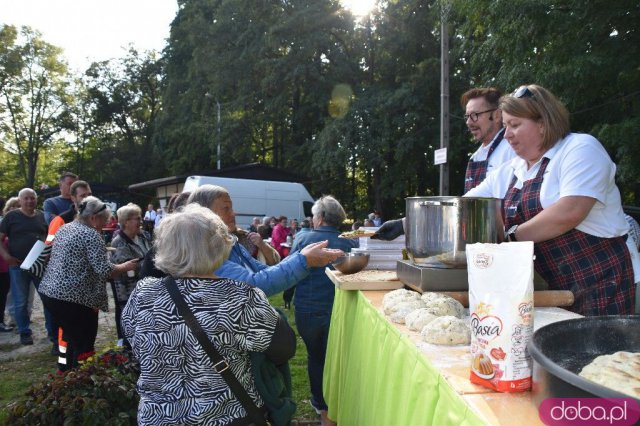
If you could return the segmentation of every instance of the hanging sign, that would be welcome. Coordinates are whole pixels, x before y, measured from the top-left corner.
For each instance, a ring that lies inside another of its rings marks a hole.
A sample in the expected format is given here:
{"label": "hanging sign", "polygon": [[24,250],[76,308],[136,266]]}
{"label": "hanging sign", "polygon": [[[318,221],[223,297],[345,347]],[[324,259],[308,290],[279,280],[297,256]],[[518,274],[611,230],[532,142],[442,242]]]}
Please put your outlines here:
{"label": "hanging sign", "polygon": [[442,148],[434,151],[434,165],[436,165],[443,164],[447,162],[447,148]]}

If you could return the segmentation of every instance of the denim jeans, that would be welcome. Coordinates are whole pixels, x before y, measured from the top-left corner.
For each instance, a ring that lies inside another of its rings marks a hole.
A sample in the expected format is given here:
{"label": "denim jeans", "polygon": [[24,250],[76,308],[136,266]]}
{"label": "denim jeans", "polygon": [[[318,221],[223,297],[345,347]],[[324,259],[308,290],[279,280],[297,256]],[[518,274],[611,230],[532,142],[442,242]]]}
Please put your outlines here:
{"label": "denim jeans", "polygon": [[[11,282],[11,290],[13,302],[13,311],[19,334],[32,334],[30,327],[30,315],[28,311],[28,302],[30,286],[32,282],[36,288],[39,286],[40,280],[18,266],[11,266],[9,271]],[[57,327],[53,326],[53,321],[50,313],[48,309],[43,307],[45,319],[45,325],[49,339],[55,341],[57,334]]]}
{"label": "denim jeans", "polygon": [[307,366],[311,392],[311,403],[316,410],[327,410],[327,405],[324,399],[322,383],[328,336],[331,316],[331,312],[322,312],[308,313],[295,311],[295,316],[297,329],[305,344],[308,353]]}

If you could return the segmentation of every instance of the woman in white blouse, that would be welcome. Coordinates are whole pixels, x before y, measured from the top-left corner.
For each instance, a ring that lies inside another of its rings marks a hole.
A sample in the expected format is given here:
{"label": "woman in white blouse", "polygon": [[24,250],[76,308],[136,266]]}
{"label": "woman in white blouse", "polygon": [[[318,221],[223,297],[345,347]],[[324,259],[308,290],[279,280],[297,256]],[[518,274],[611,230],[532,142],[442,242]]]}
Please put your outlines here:
{"label": "woman in white blouse", "polygon": [[620,194],[614,180],[616,167],[601,144],[590,135],[569,132],[569,114],[565,106],[549,91],[537,84],[518,87],[511,95],[502,97],[500,102],[506,138],[519,157],[503,165],[464,196],[500,198],[504,200],[505,230],[510,241],[534,241],[536,258],[534,263],[536,270],[548,283],[551,289],[571,290],[575,297],[574,311],[584,315],[628,314],[633,312],[635,292],[632,256],[637,258],[637,251],[632,244],[627,244],[628,227],[622,210]]}

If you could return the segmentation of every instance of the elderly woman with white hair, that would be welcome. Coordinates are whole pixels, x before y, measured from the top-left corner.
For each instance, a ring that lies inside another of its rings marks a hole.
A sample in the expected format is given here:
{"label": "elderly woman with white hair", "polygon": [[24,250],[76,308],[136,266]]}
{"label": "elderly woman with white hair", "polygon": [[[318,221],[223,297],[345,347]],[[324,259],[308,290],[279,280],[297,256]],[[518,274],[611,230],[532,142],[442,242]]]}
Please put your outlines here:
{"label": "elderly woman with white hair", "polygon": [[[114,262],[119,263],[134,259],[142,260],[150,249],[152,244],[150,235],[141,229],[142,215],[142,210],[137,204],[130,203],[121,207],[117,211],[118,222],[122,231],[112,240],[111,247],[115,249],[111,259]],[[123,339],[122,330],[120,324],[121,313],[128,300],[129,296],[135,287],[139,277],[140,266],[143,262],[139,262],[137,266],[134,270],[116,277],[113,281],[113,287],[115,302],[115,314],[118,339]]]}
{"label": "elderly woman with white hair", "polygon": [[63,226],[58,230],[53,244],[51,256],[38,290],[43,302],[63,329],[63,340],[67,342],[66,365],[58,365],[62,371],[77,367],[78,363],[94,354],[94,346],[98,328],[98,310],[108,311],[108,301],[106,287],[107,279],[135,269],[138,261],[132,260],[119,264],[112,264],[109,260],[101,231],[111,215],[107,205],[96,197],[89,196],[79,205],[78,214],[74,221]]}
{"label": "elderly woman with white hair", "polygon": [[[322,384],[328,337],[335,291],[335,287],[326,274],[324,267],[310,268],[310,274],[297,283],[294,300],[296,325],[307,349],[307,365],[311,394],[311,404],[321,416],[322,425],[335,425],[327,416],[328,408],[323,396]],[[312,208],[313,231],[298,234],[291,249],[292,256],[319,241],[328,241],[328,247],[348,252],[353,248],[358,247],[360,242],[356,239],[339,238],[340,228],[346,217],[346,213],[340,203],[333,196],[324,196],[316,200]]]}
{"label": "elderly woman with white hair", "polygon": [[[229,365],[230,369],[258,407],[264,406],[252,377],[249,351],[262,352],[276,364],[283,364],[295,354],[295,333],[270,304],[262,291],[243,282],[217,276],[213,273],[229,255],[233,241],[225,223],[209,209],[192,203],[181,211],[165,217],[156,230],[154,243],[156,267],[174,278],[178,289],[209,339]],[[140,397],[138,412],[138,425],[173,424],[248,424],[246,411],[220,374],[216,372],[213,363],[178,311],[162,278],[148,277],[140,281],[131,295],[122,315],[123,330],[140,365],[141,371],[137,386]]]}

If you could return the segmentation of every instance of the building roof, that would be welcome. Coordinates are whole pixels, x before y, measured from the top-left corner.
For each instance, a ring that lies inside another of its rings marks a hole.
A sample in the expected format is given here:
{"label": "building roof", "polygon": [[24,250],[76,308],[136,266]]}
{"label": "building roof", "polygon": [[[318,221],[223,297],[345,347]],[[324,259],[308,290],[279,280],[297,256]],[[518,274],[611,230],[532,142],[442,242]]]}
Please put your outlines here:
{"label": "building roof", "polygon": [[187,177],[195,175],[203,176],[220,177],[278,181],[295,182],[303,183],[306,179],[302,176],[279,169],[259,163],[251,163],[247,164],[218,170],[198,171],[180,175],[161,178],[133,184],[127,187],[131,191],[155,188],[160,186],[180,183],[184,183]]}

